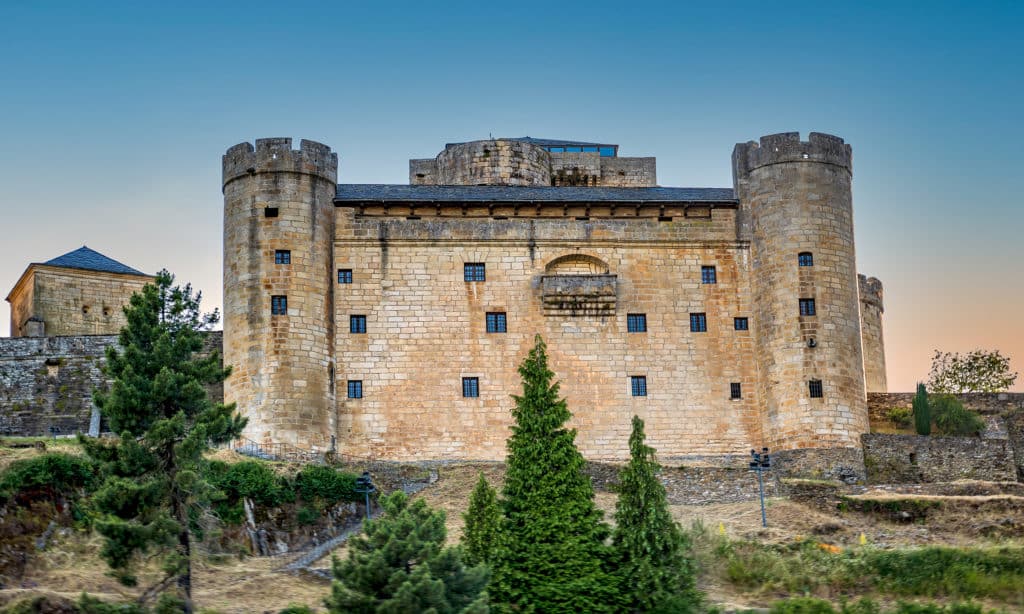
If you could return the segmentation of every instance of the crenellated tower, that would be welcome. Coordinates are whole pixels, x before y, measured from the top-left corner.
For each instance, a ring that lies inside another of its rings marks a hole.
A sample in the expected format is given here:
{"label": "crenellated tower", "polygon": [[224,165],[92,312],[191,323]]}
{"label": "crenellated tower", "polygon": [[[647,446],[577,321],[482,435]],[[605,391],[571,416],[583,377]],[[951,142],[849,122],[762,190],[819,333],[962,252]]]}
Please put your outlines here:
{"label": "crenellated tower", "polygon": [[751,282],[757,357],[760,367],[760,395],[765,407],[766,445],[783,452],[783,461],[823,471],[827,475],[847,475],[864,471],[859,436],[868,430],[857,274],[855,264],[852,206],[852,150],[841,138],[813,132],[802,142],[798,133],[784,133],[762,137],[760,141],[737,144],[733,153],[734,185],[740,202],[739,231],[751,240]]}
{"label": "crenellated tower", "polygon": [[293,150],[291,138],[273,138],[235,145],[223,157],[224,233],[224,360],[234,368],[225,385],[225,401],[236,402],[240,413],[249,418],[245,436],[260,442],[284,442],[308,449],[327,449],[335,436],[333,296],[332,274],[333,260],[334,211],[338,158],[326,145],[302,139],[299,150]]}
{"label": "crenellated tower", "polygon": [[862,346],[864,355],[866,390],[870,392],[887,392],[887,379],[883,335],[882,316],[884,312],[883,285],[879,279],[859,274],[858,279],[861,314]]}

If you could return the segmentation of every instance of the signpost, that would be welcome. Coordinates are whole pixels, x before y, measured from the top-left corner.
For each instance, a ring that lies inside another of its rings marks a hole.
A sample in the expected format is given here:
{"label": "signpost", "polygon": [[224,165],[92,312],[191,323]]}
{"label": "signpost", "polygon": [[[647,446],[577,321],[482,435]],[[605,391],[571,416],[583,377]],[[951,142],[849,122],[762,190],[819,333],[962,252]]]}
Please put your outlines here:
{"label": "signpost", "polygon": [[759,453],[752,449],[750,452],[753,460],[749,464],[751,470],[756,471],[758,476],[762,523],[762,527],[767,527],[766,511],[765,506],[763,478],[763,472],[771,468],[769,452],[768,447],[763,447],[761,452]]}

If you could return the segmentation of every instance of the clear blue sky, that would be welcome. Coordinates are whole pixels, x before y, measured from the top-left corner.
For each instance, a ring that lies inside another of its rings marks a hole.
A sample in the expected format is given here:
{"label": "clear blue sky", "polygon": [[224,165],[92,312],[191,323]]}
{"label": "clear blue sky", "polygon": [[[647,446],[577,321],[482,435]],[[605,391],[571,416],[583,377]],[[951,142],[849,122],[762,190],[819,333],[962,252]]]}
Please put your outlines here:
{"label": "clear blue sky", "polygon": [[6,2],[0,10],[0,116],[4,125],[0,160],[0,291],[9,290],[28,262],[47,260],[84,244],[148,273],[166,267],[204,290],[210,307],[220,304],[221,238],[220,155],[234,143],[266,136],[306,137],[332,145],[341,154],[341,182],[406,182],[408,158],[434,156],[447,142],[496,136],[536,136],[620,143],[622,155],[655,155],[661,185],[729,186],[732,145],[779,131],[836,133],[854,146],[857,249],[860,272],[881,277],[886,287],[885,331],[892,390],[907,389],[926,374],[932,349],[1001,348],[1024,371],[1024,243],[1020,180],[1024,133],[1024,4],[1008,2],[918,3],[777,3],[476,2],[433,3],[162,3]]}

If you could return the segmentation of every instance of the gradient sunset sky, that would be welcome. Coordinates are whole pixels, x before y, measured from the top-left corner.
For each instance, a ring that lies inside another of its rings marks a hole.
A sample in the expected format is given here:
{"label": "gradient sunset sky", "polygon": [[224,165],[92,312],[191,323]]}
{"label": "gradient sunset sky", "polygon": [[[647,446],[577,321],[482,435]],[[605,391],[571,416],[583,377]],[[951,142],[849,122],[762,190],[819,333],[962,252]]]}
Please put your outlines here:
{"label": "gradient sunset sky", "polygon": [[[340,182],[407,183],[409,158],[434,157],[447,142],[521,135],[618,143],[623,156],[656,156],[661,186],[731,187],[730,154],[735,143],[782,131],[825,132],[843,137],[854,149],[854,204],[859,272],[879,277],[885,285],[884,329],[890,390],[905,391],[927,376],[932,350],[1000,349],[1024,372],[1024,208],[1021,195],[1024,172],[1024,4],[1016,2],[837,2],[777,3],[495,2],[327,2],[165,3],[5,2],[0,10],[0,208],[0,289],[5,297],[28,264],[47,260],[84,245],[150,274],[164,267],[203,290],[207,309],[220,306],[222,207],[219,158],[232,144],[263,137],[288,136],[322,141],[340,153]],[[0,335],[8,331],[8,303],[1,303]]]}

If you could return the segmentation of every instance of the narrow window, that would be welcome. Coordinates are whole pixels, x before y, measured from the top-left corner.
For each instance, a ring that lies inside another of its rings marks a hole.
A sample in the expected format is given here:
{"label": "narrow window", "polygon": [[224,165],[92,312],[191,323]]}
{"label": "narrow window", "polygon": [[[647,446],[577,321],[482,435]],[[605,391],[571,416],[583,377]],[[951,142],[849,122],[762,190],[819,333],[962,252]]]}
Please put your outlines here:
{"label": "narrow window", "polygon": [[347,397],[351,399],[356,399],[363,398],[363,389],[361,380],[348,380],[347,385]]}
{"label": "narrow window", "polygon": [[266,218],[274,218],[278,217],[279,213],[279,209],[276,207],[265,207],[264,210],[264,214]]}
{"label": "narrow window", "polygon": [[627,331],[631,333],[638,333],[647,332],[646,318],[646,314],[627,314]]}
{"label": "narrow window", "polygon": [[353,283],[352,270],[350,269],[338,269],[338,284],[349,284]]}
{"label": "narrow window", "polygon": [[279,295],[271,296],[271,309],[272,315],[287,315],[288,308],[287,303],[287,296]]}
{"label": "narrow window", "polygon": [[647,396],[647,385],[645,376],[631,376],[631,395],[635,397],[643,397]]}
{"label": "narrow window", "polygon": [[350,315],[350,333],[361,334],[366,334],[366,315]]}
{"label": "narrow window", "polygon": [[481,282],[485,281],[485,263],[464,263],[464,281],[471,282]]}
{"label": "narrow window", "polygon": [[812,316],[816,315],[815,302],[814,298],[801,298],[799,301],[799,311],[801,316]]}
{"label": "narrow window", "polygon": [[799,266],[804,267],[808,267],[813,266],[813,254],[810,252],[801,252],[798,256],[798,260]]}
{"label": "narrow window", "polygon": [[690,313],[690,326],[691,332],[706,332],[707,328],[706,313]]}
{"label": "narrow window", "polygon": [[463,397],[470,398],[479,397],[479,378],[475,377],[462,377]]}
{"label": "narrow window", "polygon": [[282,265],[289,265],[291,261],[290,258],[290,250],[275,250],[275,264]]}
{"label": "narrow window", "polygon": [[486,315],[486,332],[491,333],[507,333],[507,321],[505,312],[488,312]]}
{"label": "narrow window", "polygon": [[730,385],[730,399],[742,399],[741,388],[741,383],[737,382],[731,382]]}
{"label": "narrow window", "polygon": [[744,331],[749,330],[749,323],[747,317],[734,317],[734,329],[738,331]]}
{"label": "narrow window", "polygon": [[809,388],[809,393],[811,398],[823,398],[823,388],[821,380],[811,380],[808,382]]}
{"label": "narrow window", "polygon": [[701,278],[702,284],[717,284],[716,266],[701,266]]}

